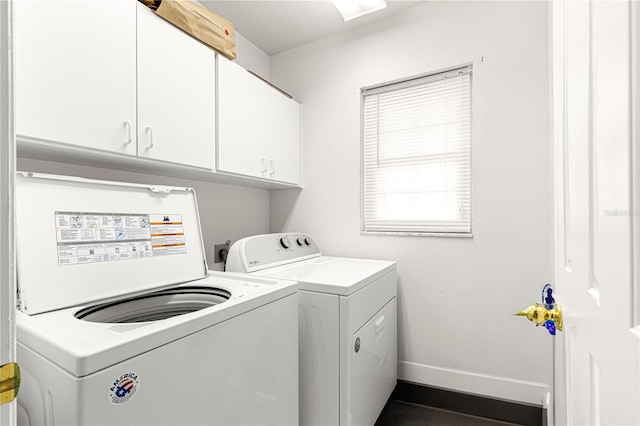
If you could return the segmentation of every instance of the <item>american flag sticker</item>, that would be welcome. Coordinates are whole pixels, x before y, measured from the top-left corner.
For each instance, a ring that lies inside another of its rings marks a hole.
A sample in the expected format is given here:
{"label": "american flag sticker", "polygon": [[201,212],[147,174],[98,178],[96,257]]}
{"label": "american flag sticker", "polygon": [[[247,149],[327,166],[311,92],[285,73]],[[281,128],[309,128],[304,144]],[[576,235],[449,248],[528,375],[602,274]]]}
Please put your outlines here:
{"label": "american flag sticker", "polygon": [[140,378],[135,372],[127,372],[115,379],[110,386],[109,391],[109,399],[112,404],[122,404],[130,400],[140,387]]}

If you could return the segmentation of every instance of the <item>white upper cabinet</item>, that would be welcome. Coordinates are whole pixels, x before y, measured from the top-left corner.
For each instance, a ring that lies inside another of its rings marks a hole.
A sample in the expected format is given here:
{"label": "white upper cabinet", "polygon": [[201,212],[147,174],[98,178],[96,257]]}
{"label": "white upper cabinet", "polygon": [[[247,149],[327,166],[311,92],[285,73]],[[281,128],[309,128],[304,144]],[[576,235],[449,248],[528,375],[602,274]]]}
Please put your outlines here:
{"label": "white upper cabinet", "polygon": [[215,52],[211,49],[157,16],[149,9],[138,3],[138,29],[137,34],[138,56],[138,156],[211,169],[215,167],[215,107],[216,102],[215,83]]}
{"label": "white upper cabinet", "polygon": [[282,182],[296,185],[300,185],[300,105],[271,86],[236,64],[219,56],[218,61],[218,97],[219,101],[218,122],[218,150],[217,167],[219,171]]}
{"label": "white upper cabinet", "polygon": [[265,188],[284,188],[300,185],[300,105],[292,99],[163,19],[136,0],[14,0],[15,46],[15,78],[16,130],[19,156],[56,161],[67,161],[91,166],[120,168]]}
{"label": "white upper cabinet", "polygon": [[35,140],[147,158],[213,170],[215,165],[215,52],[159,17],[135,0],[90,1],[74,0],[53,1],[17,0],[15,10],[16,38],[16,129],[20,139]]}
{"label": "white upper cabinet", "polygon": [[15,0],[15,53],[16,133],[21,137],[68,144],[124,154],[135,155],[136,109],[136,2],[128,0],[92,1],[55,1]]}

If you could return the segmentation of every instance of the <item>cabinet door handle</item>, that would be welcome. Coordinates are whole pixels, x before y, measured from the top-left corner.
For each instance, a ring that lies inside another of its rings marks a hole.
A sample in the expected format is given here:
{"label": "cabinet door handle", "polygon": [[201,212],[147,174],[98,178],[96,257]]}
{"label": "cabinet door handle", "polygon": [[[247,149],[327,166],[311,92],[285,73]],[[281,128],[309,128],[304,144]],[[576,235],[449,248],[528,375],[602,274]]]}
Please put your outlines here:
{"label": "cabinet door handle", "polygon": [[275,166],[275,162],[272,158],[272,160],[269,160],[271,170],[270,173],[273,176],[276,172]]}
{"label": "cabinet door handle", "polygon": [[262,159],[261,157],[262,166],[262,170],[260,171],[264,174],[267,173],[268,169],[267,159],[263,157]]}
{"label": "cabinet door handle", "polygon": [[124,126],[126,127],[127,133],[127,139],[124,143],[124,145],[128,145],[132,143],[132,139],[131,128],[132,125],[130,121],[124,121]]}
{"label": "cabinet door handle", "polygon": [[378,317],[374,323],[374,334],[378,335],[378,334],[382,332],[384,328],[384,323],[386,319],[386,318],[383,313],[379,318]]}
{"label": "cabinet door handle", "polygon": [[149,150],[153,148],[154,146],[153,135],[153,131],[152,127],[148,126],[147,125],[146,130],[149,135],[148,139],[149,141],[149,143],[147,147],[146,146],[146,150]]}

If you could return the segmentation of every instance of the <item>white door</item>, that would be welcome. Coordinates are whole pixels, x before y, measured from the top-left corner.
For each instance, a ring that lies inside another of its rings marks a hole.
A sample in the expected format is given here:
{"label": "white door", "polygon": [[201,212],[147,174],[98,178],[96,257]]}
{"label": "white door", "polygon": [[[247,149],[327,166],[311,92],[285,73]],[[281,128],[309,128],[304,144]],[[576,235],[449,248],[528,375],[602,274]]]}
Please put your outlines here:
{"label": "white door", "polygon": [[[8,373],[14,371],[9,363],[15,362],[15,327],[14,322],[15,308],[15,279],[13,233],[13,185],[15,173],[15,138],[13,132],[13,108],[12,101],[13,97],[12,78],[11,32],[12,1],[0,1],[0,238],[0,365],[5,366],[0,369],[0,380],[1,384],[0,403],[11,399],[15,396],[15,392],[10,390],[4,391],[5,385],[10,383],[12,379]],[[5,425],[16,424],[16,401],[0,405],[0,424]]]}
{"label": "white door", "polygon": [[638,81],[636,19],[637,11],[633,1],[553,1],[553,42],[554,122],[556,186],[555,275],[557,301],[564,309],[564,332],[558,334],[555,344],[555,424],[622,425],[640,425],[640,351],[638,297],[640,286],[637,279],[638,252],[634,247],[638,242],[638,212],[634,207],[639,198],[634,158],[639,143],[634,129],[640,121],[632,90]]}

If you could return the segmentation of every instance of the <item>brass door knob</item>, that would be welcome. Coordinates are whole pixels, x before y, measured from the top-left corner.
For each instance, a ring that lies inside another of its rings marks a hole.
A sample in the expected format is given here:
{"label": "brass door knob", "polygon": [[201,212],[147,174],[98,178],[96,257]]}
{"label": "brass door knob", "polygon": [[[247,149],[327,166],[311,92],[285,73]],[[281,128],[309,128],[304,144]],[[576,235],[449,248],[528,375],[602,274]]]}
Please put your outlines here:
{"label": "brass door knob", "polygon": [[553,295],[553,290],[550,284],[546,284],[543,288],[542,293],[542,304],[537,302],[536,303],[517,313],[515,315],[527,317],[530,321],[535,322],[537,326],[544,325],[551,335],[556,335],[556,330],[561,331],[563,330],[563,323],[562,310],[560,305],[556,304]]}
{"label": "brass door knob", "polygon": [[14,400],[18,393],[20,385],[20,369],[17,363],[13,362],[0,366],[0,405],[8,403]]}

